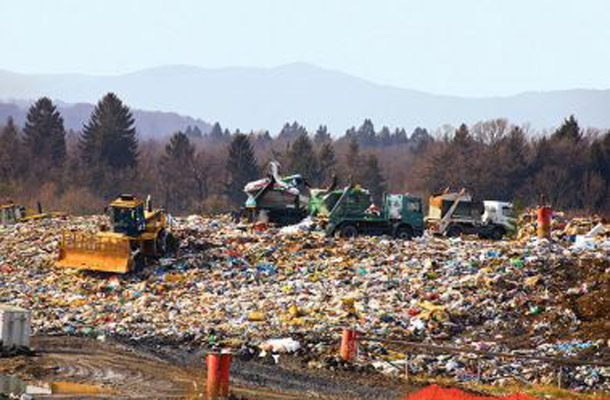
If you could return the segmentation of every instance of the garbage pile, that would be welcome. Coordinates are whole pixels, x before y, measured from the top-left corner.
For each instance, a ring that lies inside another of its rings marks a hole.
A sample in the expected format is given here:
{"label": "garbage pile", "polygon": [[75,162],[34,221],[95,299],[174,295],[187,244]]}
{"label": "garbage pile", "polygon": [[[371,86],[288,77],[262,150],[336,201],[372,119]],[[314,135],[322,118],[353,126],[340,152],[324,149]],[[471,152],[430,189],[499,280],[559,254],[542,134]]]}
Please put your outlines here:
{"label": "garbage pile", "polygon": [[[427,343],[489,349],[489,351],[610,361],[610,240],[604,235],[592,235],[583,247],[569,240],[551,242],[527,236],[518,241],[488,241],[473,239],[423,237],[408,241],[377,237],[346,239],[327,237],[308,223],[281,232],[273,228],[259,233],[232,222],[229,217],[206,218],[197,216],[176,219],[174,231],[181,244],[179,257],[162,259],[138,274],[118,275],[75,271],[53,267],[62,230],[95,231],[106,217],[97,216],[24,223],[0,228],[0,302],[31,309],[33,333],[41,335],[85,335],[99,338],[118,337],[145,342],[149,340],[174,344],[208,344],[212,341],[236,348],[263,348],[264,353],[287,347],[310,360],[311,366],[327,367],[337,352],[340,329],[350,326],[368,335]],[[478,368],[467,355],[413,353],[411,371],[432,376],[450,376],[459,380],[482,379],[497,384],[514,378],[542,382],[557,379],[557,367],[546,362],[479,358]],[[565,387],[610,390],[610,367],[571,366],[562,368],[562,383]],[[370,342],[362,344],[360,361],[391,374],[403,371],[405,351]]]}

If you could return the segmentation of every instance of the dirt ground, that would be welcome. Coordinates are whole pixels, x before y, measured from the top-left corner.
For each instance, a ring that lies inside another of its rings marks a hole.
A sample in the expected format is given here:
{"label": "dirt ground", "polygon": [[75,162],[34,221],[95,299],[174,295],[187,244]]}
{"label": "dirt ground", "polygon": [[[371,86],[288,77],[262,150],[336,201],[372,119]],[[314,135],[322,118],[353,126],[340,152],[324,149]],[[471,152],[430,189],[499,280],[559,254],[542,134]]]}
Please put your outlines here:
{"label": "dirt ground", "polygon": [[[32,344],[37,354],[31,357],[22,356],[0,360],[0,374],[13,376],[35,386],[61,382],[67,382],[92,385],[94,393],[78,393],[79,388],[71,388],[76,392],[72,395],[62,394],[39,396],[37,398],[205,398],[205,351],[182,351],[178,349],[159,347],[152,349],[111,342],[102,342],[92,339],[69,337],[35,337]],[[374,373],[370,374],[341,371],[336,372],[309,370],[298,361],[283,355],[277,365],[258,361],[245,362],[235,358],[231,370],[231,390],[237,399],[304,399],[308,398],[323,399],[370,399],[391,400],[401,398],[408,390],[402,381]]]}

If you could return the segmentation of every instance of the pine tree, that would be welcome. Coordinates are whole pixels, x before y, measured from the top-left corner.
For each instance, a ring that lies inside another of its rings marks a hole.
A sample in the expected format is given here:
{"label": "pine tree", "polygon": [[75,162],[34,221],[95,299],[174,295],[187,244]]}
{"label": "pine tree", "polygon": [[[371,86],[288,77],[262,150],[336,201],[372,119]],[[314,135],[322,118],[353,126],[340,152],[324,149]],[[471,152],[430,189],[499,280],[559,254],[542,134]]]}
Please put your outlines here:
{"label": "pine tree", "polygon": [[328,130],[326,125],[320,125],[316,132],[314,136],[314,143],[318,146],[322,145],[322,144],[331,140],[331,136]]}
{"label": "pine tree", "polygon": [[325,141],[322,145],[319,151],[318,156],[319,164],[318,185],[325,185],[330,184],[330,181],[336,173],[336,158],[332,141]]}
{"label": "pine tree", "polygon": [[243,191],[244,186],[249,182],[259,178],[259,170],[252,146],[247,135],[239,133],[235,133],[229,147],[229,152],[226,164],[226,171],[228,175],[228,182],[226,186],[226,193],[231,201],[235,205],[243,205],[246,199],[246,195]]}
{"label": "pine tree", "polygon": [[257,145],[266,145],[273,142],[273,138],[270,135],[269,130],[264,130],[266,131],[260,132],[256,135],[256,139]]}
{"label": "pine tree", "polygon": [[357,135],[359,139],[359,143],[363,148],[365,147],[376,146],[376,135],[374,126],[373,122],[369,119],[365,119],[362,125],[357,129]]}
{"label": "pine tree", "polygon": [[22,157],[21,144],[18,130],[14,122],[12,117],[8,117],[6,126],[2,130],[0,137],[0,181],[7,182],[11,181],[17,178],[20,173],[20,167],[22,164]]}
{"label": "pine tree", "polygon": [[350,183],[358,183],[360,176],[360,168],[361,164],[360,157],[360,149],[358,141],[355,137],[352,137],[349,143],[348,151],[346,156],[347,176]]}
{"label": "pine tree", "polygon": [[[425,128],[416,127],[412,133],[409,141],[411,145],[411,149],[412,153],[418,154],[424,150],[428,144],[429,144],[435,140],[432,137]],[[405,140],[407,138],[405,132]]]}
{"label": "pine tree", "polygon": [[392,142],[392,136],[390,132],[390,130],[387,126],[383,126],[380,132],[379,133],[378,140],[378,144],[381,146],[388,146],[394,144],[396,144]]}
{"label": "pine tree", "polygon": [[278,140],[291,141],[296,140],[300,136],[304,134],[307,135],[307,131],[305,127],[300,125],[298,122],[294,121],[292,124],[286,123],[283,127],[278,136]]}
{"label": "pine tree", "polygon": [[453,142],[459,146],[465,146],[469,145],[472,140],[469,130],[466,124],[462,123],[459,128],[455,131],[455,136],[454,134]]}
{"label": "pine tree", "polygon": [[128,107],[113,93],[109,93],[97,103],[88,123],[84,127],[79,145],[84,163],[91,167],[108,167],[119,170],[136,166],[138,154],[138,142],[132,114]]}
{"label": "pine tree", "polygon": [[394,133],[392,134],[391,141],[392,144],[395,145],[403,144],[408,142],[408,136],[404,128],[396,128]]}
{"label": "pine tree", "polygon": [[195,138],[202,138],[203,136],[203,134],[201,130],[198,126],[193,126],[192,133],[192,137]]}
{"label": "pine tree", "polygon": [[606,178],[606,180],[610,185],[610,130],[607,133],[593,141],[590,151],[591,152],[590,161],[590,169],[591,169],[599,173]]}
{"label": "pine tree", "polygon": [[292,144],[287,155],[288,169],[289,173],[300,174],[309,182],[314,185],[319,184],[318,162],[312,143],[307,134],[300,134]]}
{"label": "pine tree", "polygon": [[219,122],[215,122],[209,135],[209,136],[212,141],[222,141],[224,137],[222,128]]}
{"label": "pine tree", "polygon": [[382,205],[383,196],[387,189],[386,181],[383,175],[382,175],[377,156],[371,153],[366,159],[362,176],[362,186],[370,191],[375,204],[379,206]]}
{"label": "pine tree", "polygon": [[474,170],[481,165],[477,156],[481,153],[477,153],[476,144],[466,124],[462,123],[456,131],[448,149],[448,156],[452,162],[452,168],[446,174],[451,182],[457,187],[464,187],[471,190],[476,190],[476,186],[477,180],[480,180],[479,172],[484,173],[486,169]]}
{"label": "pine tree", "polygon": [[62,166],[66,156],[65,132],[63,120],[59,111],[49,98],[43,97],[36,101],[36,103],[29,108],[24,129],[24,146],[26,150],[33,158],[40,169],[34,173],[38,174],[48,167],[58,167]]}
{"label": "pine tree", "polygon": [[556,130],[552,137],[555,140],[569,140],[575,142],[579,142],[582,137],[582,133],[577,121],[573,115],[565,120],[560,128]]}
{"label": "pine tree", "polygon": [[177,132],[171,138],[165,149],[165,153],[162,157],[160,163],[160,172],[162,184],[165,193],[165,204],[179,211],[183,211],[188,207],[190,199],[195,189],[195,149],[186,134],[182,132]]}

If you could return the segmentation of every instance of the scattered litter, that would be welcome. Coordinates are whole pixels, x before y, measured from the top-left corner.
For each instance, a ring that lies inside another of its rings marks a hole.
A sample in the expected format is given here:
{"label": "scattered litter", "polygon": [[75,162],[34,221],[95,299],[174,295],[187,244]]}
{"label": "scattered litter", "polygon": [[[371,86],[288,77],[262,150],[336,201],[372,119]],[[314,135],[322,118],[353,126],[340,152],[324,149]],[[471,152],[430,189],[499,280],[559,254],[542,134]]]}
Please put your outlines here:
{"label": "scattered litter", "polygon": [[301,347],[299,342],[291,338],[284,338],[280,339],[274,339],[268,340],[260,345],[261,349],[268,352],[283,353],[290,353],[295,352]]}
{"label": "scattered litter", "polygon": [[[336,354],[341,330],[347,326],[371,336],[456,346],[479,346],[494,352],[513,352],[539,356],[602,359],[608,352],[610,317],[610,240],[593,222],[572,240],[565,230],[554,231],[550,240],[538,238],[520,230],[517,240],[446,239],[428,235],[414,240],[395,240],[385,237],[333,238],[313,228],[310,221],[280,229],[271,226],[261,233],[233,222],[230,216],[175,218],[174,232],[181,244],[178,256],[157,261],[142,271],[121,276],[53,267],[62,230],[96,232],[107,220],[104,216],[41,220],[2,227],[0,238],[0,303],[30,310],[33,335],[84,335],[101,341],[116,337],[137,341],[208,346],[212,330],[217,343],[238,349],[263,343],[271,353],[303,351],[320,366]],[[481,366],[486,382],[497,384],[508,376],[526,376],[529,381],[549,382],[558,375],[555,366],[529,360],[484,359]],[[470,380],[477,370],[466,355],[413,354],[410,363],[413,373]],[[610,369],[591,366],[565,366],[561,374],[564,388],[606,390],[610,389]],[[402,361],[407,356],[386,345],[363,342],[359,350],[360,362],[370,364]]]}

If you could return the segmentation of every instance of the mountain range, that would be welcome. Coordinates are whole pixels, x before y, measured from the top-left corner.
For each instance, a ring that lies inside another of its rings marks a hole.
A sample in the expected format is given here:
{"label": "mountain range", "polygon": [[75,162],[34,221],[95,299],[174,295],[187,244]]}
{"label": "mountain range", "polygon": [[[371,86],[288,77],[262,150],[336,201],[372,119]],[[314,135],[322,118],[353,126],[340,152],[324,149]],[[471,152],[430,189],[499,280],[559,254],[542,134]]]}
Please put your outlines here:
{"label": "mountain range", "polygon": [[383,125],[405,127],[408,131],[418,126],[433,130],[444,124],[457,125],[463,122],[469,124],[491,118],[506,118],[513,123],[527,124],[536,129],[557,127],[567,115],[574,114],[582,126],[610,129],[610,90],[577,89],[542,92],[527,92],[511,96],[471,98],[431,94],[414,90],[378,84],[340,72],[302,63],[296,63],[273,68],[230,67],[213,69],[188,66],[166,66],[113,76],[100,76],[76,74],[37,75],[0,71],[0,119],[11,113],[18,113],[17,120],[22,121],[27,102],[43,95],[59,100],[68,126],[79,130],[88,116],[93,104],[109,91],[113,91],[133,109],[141,133],[145,135],[165,135],[189,125],[198,125],[204,132],[209,130],[209,123],[219,121],[223,127],[245,131],[269,128],[272,134],[277,133],[284,123],[295,120],[312,130],[321,124],[326,124],[334,135],[341,135],[348,127],[360,125],[364,118],[371,118],[378,128]]}

